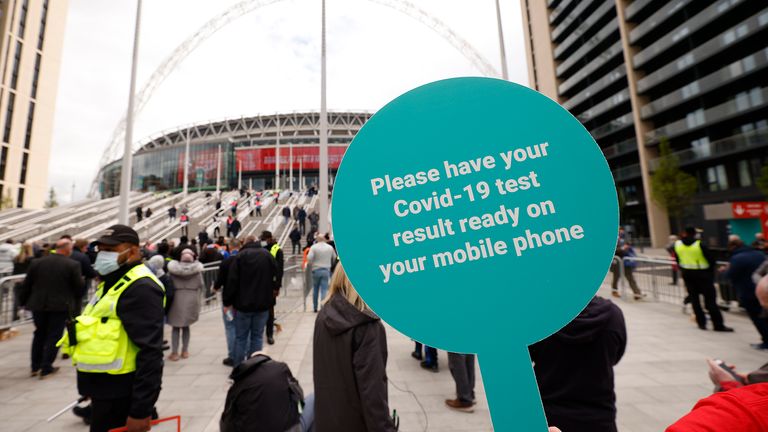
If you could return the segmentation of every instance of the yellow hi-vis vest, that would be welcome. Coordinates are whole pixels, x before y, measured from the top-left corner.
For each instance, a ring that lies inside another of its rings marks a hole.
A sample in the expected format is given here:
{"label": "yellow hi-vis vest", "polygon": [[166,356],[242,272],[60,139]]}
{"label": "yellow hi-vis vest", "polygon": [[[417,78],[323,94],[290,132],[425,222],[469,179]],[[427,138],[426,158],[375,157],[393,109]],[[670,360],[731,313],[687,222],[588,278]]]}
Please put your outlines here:
{"label": "yellow hi-vis vest", "polygon": [[686,245],[680,240],[676,241],[674,249],[679,261],[679,265],[682,269],[689,270],[702,270],[709,269],[710,266],[703,253],[700,239],[690,245]]}
{"label": "yellow hi-vis vest", "polygon": [[[82,314],[76,318],[75,329],[77,343],[73,346],[69,346],[69,336],[67,331],[57,345],[68,352],[77,371],[93,373],[107,373],[113,375],[121,375],[136,371],[136,357],[139,349],[129,338],[120,319],[117,314],[117,306],[120,296],[137,280],[144,278],[150,278],[164,290],[164,286],[146,265],[141,264],[132,268],[113,286],[104,293],[104,282],[100,283],[93,298],[84,309]],[[165,296],[162,304],[165,306]]]}
{"label": "yellow hi-vis vest", "polygon": [[272,245],[269,252],[275,259],[277,254],[277,253],[281,248],[279,244],[277,243],[276,243]]}

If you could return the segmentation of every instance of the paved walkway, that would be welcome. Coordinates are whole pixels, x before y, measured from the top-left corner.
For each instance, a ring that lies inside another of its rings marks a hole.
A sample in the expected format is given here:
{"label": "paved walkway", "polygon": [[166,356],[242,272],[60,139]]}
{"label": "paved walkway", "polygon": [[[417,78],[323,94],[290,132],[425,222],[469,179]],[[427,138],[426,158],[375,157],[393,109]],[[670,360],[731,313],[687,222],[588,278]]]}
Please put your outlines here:
{"label": "paved walkway", "polygon": [[[618,300],[627,320],[629,345],[625,356],[617,368],[618,422],[620,432],[658,432],[691,409],[697,400],[710,394],[712,386],[707,377],[704,357],[717,357],[736,364],[740,369],[750,370],[768,361],[768,354],[752,350],[747,344],[758,338],[746,316],[726,314],[727,324],[736,328],[736,334],[724,334],[700,331],[678,307],[667,304]],[[222,335],[221,315],[215,312],[202,315],[200,321],[192,327],[191,358],[166,364],[161,395],[157,407],[161,415],[182,415],[184,432],[201,432],[218,431],[218,421],[229,385],[226,378],[230,369],[221,365],[225,344]],[[436,374],[422,370],[410,356],[413,346],[408,338],[388,327],[390,394],[390,404],[401,416],[401,427],[404,432],[427,430],[436,431],[492,431],[481,380],[477,392],[479,401],[474,414],[454,412],[444,408],[443,400],[453,394],[454,389],[444,352],[440,353],[441,371]],[[51,424],[44,423],[46,418],[77,397],[74,372],[67,362],[58,361],[63,366],[61,374],[44,381],[28,378],[28,353],[33,327],[24,325],[19,336],[0,344],[0,418],[3,431],[87,431],[78,418],[66,413]],[[306,391],[312,392],[312,337],[315,313],[294,312],[281,319],[285,330],[278,335],[276,344],[268,348],[268,354],[287,363]],[[574,373],[578,373],[578,365],[574,363]]]}

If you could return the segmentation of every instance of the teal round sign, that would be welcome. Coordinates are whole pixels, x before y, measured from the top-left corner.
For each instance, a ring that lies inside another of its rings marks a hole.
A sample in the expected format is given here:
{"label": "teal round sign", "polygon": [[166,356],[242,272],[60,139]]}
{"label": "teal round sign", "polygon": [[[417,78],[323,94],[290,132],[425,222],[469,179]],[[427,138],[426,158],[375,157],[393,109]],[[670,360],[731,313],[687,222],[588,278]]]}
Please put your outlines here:
{"label": "teal round sign", "polygon": [[496,430],[547,430],[526,346],[551,335],[574,318],[597,292],[613,258],[618,220],[618,206],[612,174],[599,147],[577,119],[552,100],[528,88],[502,80],[482,78],[455,78],[431,83],[405,93],[382,108],[364,125],[346,151],[335,181],[332,210],[333,229],[339,256],[352,282],[369,306],[393,327],[416,340],[448,351],[478,354]]}

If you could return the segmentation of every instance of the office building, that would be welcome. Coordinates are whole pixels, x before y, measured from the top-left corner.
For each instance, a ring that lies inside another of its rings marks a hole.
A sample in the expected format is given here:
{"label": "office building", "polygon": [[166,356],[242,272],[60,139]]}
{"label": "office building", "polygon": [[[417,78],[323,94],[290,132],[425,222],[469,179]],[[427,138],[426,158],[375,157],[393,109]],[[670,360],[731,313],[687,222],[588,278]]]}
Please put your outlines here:
{"label": "office building", "polygon": [[[622,223],[631,226],[636,237],[649,238],[655,246],[664,246],[669,233],[686,224],[702,226],[708,242],[722,245],[729,228],[727,220],[706,220],[704,206],[713,203],[766,200],[754,183],[768,158],[768,5],[765,1],[741,0],[521,0],[531,87],[558,101],[584,124],[602,149],[612,170],[622,203]],[[691,212],[678,220],[673,220],[651,197],[650,178],[659,163],[659,144],[664,140],[668,141],[683,170],[696,177],[698,185]]]}

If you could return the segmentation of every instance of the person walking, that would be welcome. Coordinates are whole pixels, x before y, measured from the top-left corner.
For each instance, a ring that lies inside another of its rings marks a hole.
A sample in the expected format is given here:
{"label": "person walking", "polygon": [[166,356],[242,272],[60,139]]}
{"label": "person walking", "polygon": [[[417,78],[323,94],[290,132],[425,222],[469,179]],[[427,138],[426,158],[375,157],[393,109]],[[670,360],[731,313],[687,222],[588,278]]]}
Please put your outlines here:
{"label": "person walking", "polygon": [[32,261],[20,291],[21,296],[20,301],[25,309],[32,311],[35,328],[31,350],[31,376],[38,376],[42,379],[57,372],[60,368],[52,366],[58,352],[56,344],[62,334],[66,322],[71,316],[76,307],[76,300],[85,296],[84,285],[79,264],[69,258],[74,247],[70,239],[60,239],[55,246],[56,253]]}
{"label": "person walking", "polygon": [[474,390],[475,382],[475,354],[464,354],[448,352],[448,358],[449,368],[456,387],[456,398],[452,399],[446,399],[445,404],[450,408],[463,411],[471,412],[472,408],[475,403],[475,394]]}
{"label": "person walking", "polygon": [[189,226],[190,220],[188,215],[186,212],[182,212],[182,213],[179,219],[180,220],[181,232],[181,236],[185,236],[188,237],[189,235]]}
{"label": "person walking", "polygon": [[[221,362],[226,366],[234,366],[235,337],[236,337],[234,318],[236,312],[233,309],[225,307],[222,302],[222,314],[225,330],[225,337],[227,345],[227,357]],[[230,244],[230,256],[226,258],[220,263],[218,274],[213,286],[213,290],[217,292],[222,291],[228,282],[228,276],[229,268],[240,248],[240,244],[237,240],[233,240]]]}
{"label": "person walking", "polygon": [[274,238],[271,232],[266,230],[262,232],[260,239],[262,243],[276,261],[277,266],[276,283],[276,287],[273,293],[273,299],[272,304],[269,310],[269,317],[267,321],[266,328],[267,344],[274,345],[274,335],[275,319],[274,308],[276,304],[276,299],[279,293],[282,283],[284,268],[284,254],[280,246]]}
{"label": "person walking", "polygon": [[[26,242],[22,244],[20,252],[13,260],[13,275],[23,275],[27,273],[34,257],[34,251],[31,243]],[[13,296],[14,300],[13,305],[13,313],[12,320],[15,321],[20,319],[21,299],[21,288],[24,281],[18,281],[14,283],[13,290]]]}
{"label": "person walking", "polygon": [[634,277],[634,271],[637,266],[637,262],[631,258],[638,257],[630,242],[626,241],[623,247],[622,246],[624,259],[623,261],[625,277],[629,284],[634,296],[634,300],[641,300],[646,296],[639,287]]}
{"label": "person walking", "polygon": [[168,210],[169,223],[175,220],[176,219],[177,211],[175,205],[172,205]]}
{"label": "person walking", "polygon": [[232,215],[229,215],[226,220],[226,236],[232,238],[232,230],[231,230],[234,219]]}
{"label": "person walking", "polygon": [[282,211],[282,215],[284,218],[284,225],[288,225],[291,219],[291,214],[292,216],[291,210],[289,206],[285,206]]}
{"label": "person walking", "polygon": [[135,210],[136,217],[136,221],[137,223],[142,221],[143,217],[143,210],[141,206],[138,206]]}
{"label": "person walking", "polygon": [[330,272],[336,258],[336,253],[332,246],[327,244],[326,237],[323,233],[318,233],[315,238],[316,242],[311,247],[307,257],[310,270],[311,268],[313,284],[313,308],[314,312],[318,312],[318,295],[322,301],[328,292],[328,286],[330,278]]}
{"label": "person walking", "polygon": [[259,199],[261,198],[256,198],[255,205],[256,216],[262,217],[262,201]]}
{"label": "person walking", "polygon": [[396,432],[396,428],[389,410],[386,366],[388,353],[385,329],[379,317],[371,311],[349,281],[343,267],[338,265],[330,285],[330,294],[315,322],[313,341],[313,378],[315,394],[315,432],[353,431],[360,432]]}
{"label": "person walking", "polygon": [[292,254],[295,254],[301,251],[300,241],[302,236],[301,231],[300,233],[299,227],[294,227],[292,231],[290,232],[289,237],[292,243]]}
{"label": "person walking", "polygon": [[0,277],[4,277],[9,275],[13,272],[13,268],[14,258],[19,254],[19,250],[14,243],[14,242],[11,238],[0,244]]}
{"label": "person walking", "polygon": [[148,219],[153,215],[152,209],[148,207],[145,212],[145,218]]}
{"label": "person walking", "polygon": [[174,361],[179,361],[179,336],[181,335],[182,342],[181,353],[181,358],[185,359],[189,357],[190,326],[198,321],[200,309],[200,296],[205,287],[204,281],[202,276],[203,264],[196,260],[194,252],[188,248],[181,252],[181,260],[168,262],[168,270],[174,286],[174,300],[168,314],[168,324],[172,326],[171,345],[171,353],[167,359]]}
{"label": "person walking", "polygon": [[745,309],[761,338],[761,343],[751,344],[752,348],[760,350],[768,350],[768,320],[762,314],[763,310],[755,294],[756,285],[752,278],[753,273],[767,260],[763,252],[746,246],[738,235],[730,235],[727,247],[730,252],[729,264],[724,270],[725,275],[731,282],[738,296],[739,304]]}
{"label": "person walking", "polygon": [[[81,269],[81,273],[84,279],[84,292],[87,296],[89,288],[90,288],[93,280],[98,277],[98,275],[92,266],[90,259],[84,251],[87,251],[88,241],[84,239],[75,239],[72,253],[70,257],[71,258],[79,263]],[[74,315],[78,315],[82,308],[83,302],[83,298],[79,298],[76,303],[76,307],[74,311]]]}
{"label": "person walking", "polygon": [[237,237],[240,232],[242,228],[241,222],[236,218],[234,218],[230,226],[230,231],[232,235],[233,238],[237,238]]}
{"label": "person walking", "polygon": [[90,432],[102,432],[126,426],[129,431],[148,431],[162,383],[163,355],[164,288],[153,272],[142,263],[138,233],[126,225],[113,225],[106,229],[97,240],[99,249],[94,267],[102,279],[92,300],[86,307],[74,326],[74,332],[66,334],[60,342],[68,351],[77,369],[79,393],[90,398],[92,410]]}
{"label": "person walking", "polygon": [[297,217],[298,225],[299,223],[300,232],[302,235],[306,233],[306,224],[307,214],[306,210],[302,207],[299,207],[299,209]]}
{"label": "person walking", "polygon": [[616,400],[614,386],[614,368],[623,356],[627,342],[626,324],[621,309],[609,300],[595,296],[576,318],[558,332],[541,341],[530,346],[529,350],[548,423],[568,432],[616,432]]}
{"label": "person walking", "polygon": [[310,215],[309,213],[308,219],[310,222],[310,231],[315,231],[315,232],[319,230],[319,215],[317,211],[313,211]]}
{"label": "person walking", "polygon": [[684,237],[675,243],[675,253],[678,264],[682,272],[682,276],[695,314],[698,327],[703,330],[707,329],[707,318],[702,308],[700,296],[704,296],[704,303],[713,323],[714,331],[723,332],[733,332],[732,328],[725,326],[722,314],[716,302],[716,291],[714,285],[714,267],[709,263],[715,263],[715,258],[709,249],[697,238],[695,227],[686,227]]}
{"label": "person walking", "polygon": [[234,258],[229,267],[227,282],[224,286],[223,297],[223,304],[227,307],[226,314],[234,307],[235,337],[235,345],[233,362],[236,367],[255,352],[260,351],[263,347],[264,332],[269,315],[269,310],[274,300],[274,290],[278,288],[277,273],[277,263],[270,253],[259,244],[253,236],[248,236],[245,244]]}

